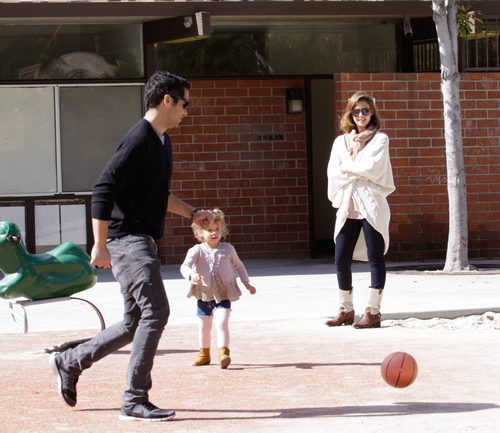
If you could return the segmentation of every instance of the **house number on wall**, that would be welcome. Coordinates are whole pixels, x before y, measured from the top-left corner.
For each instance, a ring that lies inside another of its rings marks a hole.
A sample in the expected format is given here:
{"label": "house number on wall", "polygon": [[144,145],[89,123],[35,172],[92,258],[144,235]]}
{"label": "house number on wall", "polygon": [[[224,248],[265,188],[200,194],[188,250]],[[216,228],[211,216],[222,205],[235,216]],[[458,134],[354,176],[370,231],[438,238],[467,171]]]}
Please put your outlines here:
{"label": "house number on wall", "polygon": [[283,134],[268,134],[264,135],[258,135],[257,138],[258,141],[283,141],[284,139],[284,138]]}

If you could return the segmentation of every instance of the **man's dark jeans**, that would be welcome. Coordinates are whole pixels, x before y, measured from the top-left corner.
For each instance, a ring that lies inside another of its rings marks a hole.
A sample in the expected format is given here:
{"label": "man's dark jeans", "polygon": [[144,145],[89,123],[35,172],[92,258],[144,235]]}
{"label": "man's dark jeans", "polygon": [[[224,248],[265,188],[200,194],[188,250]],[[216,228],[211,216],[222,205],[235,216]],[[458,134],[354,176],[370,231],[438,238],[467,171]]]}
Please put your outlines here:
{"label": "man's dark jeans", "polygon": [[151,372],[155,355],[163,330],[167,323],[170,310],[161,275],[161,265],[158,258],[156,244],[149,235],[128,235],[108,242],[108,247],[112,260],[112,271],[121,288],[124,302],[124,313],[123,320],[103,330],[90,340],[60,354],[65,371],[78,376],[82,371],[109,354],[132,342],[132,346],[127,375],[127,388],[124,393],[123,407],[131,407],[138,403],[149,401],[148,393],[152,386]]}

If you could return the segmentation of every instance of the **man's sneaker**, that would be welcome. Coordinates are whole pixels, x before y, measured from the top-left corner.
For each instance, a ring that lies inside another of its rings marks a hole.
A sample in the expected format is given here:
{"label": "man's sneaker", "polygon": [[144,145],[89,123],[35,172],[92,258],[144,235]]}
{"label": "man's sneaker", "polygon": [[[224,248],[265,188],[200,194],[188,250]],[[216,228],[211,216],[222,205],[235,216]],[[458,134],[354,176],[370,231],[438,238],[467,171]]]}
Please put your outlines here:
{"label": "man's sneaker", "polygon": [[136,421],[157,422],[166,421],[172,419],[175,415],[175,411],[171,410],[161,409],[149,402],[141,403],[126,408],[122,408],[120,414],[119,419],[123,421]]}
{"label": "man's sneaker", "polygon": [[57,383],[58,391],[60,395],[63,399],[66,404],[72,407],[76,406],[77,402],[77,396],[76,385],[78,381],[78,376],[71,375],[65,371],[61,367],[60,362],[57,358],[57,353],[51,353],[49,360],[49,365],[53,373],[57,378]]}

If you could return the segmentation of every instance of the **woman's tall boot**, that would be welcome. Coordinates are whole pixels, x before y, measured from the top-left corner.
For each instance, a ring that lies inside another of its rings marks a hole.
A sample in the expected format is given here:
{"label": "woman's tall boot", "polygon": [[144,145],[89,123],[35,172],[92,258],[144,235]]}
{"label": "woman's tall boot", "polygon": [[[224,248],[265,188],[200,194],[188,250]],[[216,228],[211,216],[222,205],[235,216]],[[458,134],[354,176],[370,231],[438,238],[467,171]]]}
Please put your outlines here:
{"label": "woman's tall boot", "polygon": [[353,324],[353,327],[358,329],[371,328],[381,328],[381,318],[380,309],[381,301],[383,293],[383,289],[378,289],[370,288],[368,304],[364,315],[360,320]]}
{"label": "woman's tall boot", "polygon": [[339,299],[340,305],[338,314],[333,318],[327,321],[325,325],[333,327],[334,326],[351,325],[353,324],[355,315],[353,305],[353,300],[352,289],[350,290],[339,290]]}

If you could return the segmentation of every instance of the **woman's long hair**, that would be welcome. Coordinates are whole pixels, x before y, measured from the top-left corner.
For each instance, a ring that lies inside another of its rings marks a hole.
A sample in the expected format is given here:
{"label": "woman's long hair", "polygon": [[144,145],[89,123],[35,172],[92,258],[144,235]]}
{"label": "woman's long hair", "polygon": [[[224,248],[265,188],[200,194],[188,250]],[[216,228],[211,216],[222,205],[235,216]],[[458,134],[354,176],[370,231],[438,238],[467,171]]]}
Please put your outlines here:
{"label": "woman's long hair", "polygon": [[349,99],[344,113],[341,118],[340,123],[340,128],[344,133],[348,133],[354,130],[358,131],[353,119],[352,112],[353,109],[359,101],[365,101],[369,104],[371,112],[371,118],[369,124],[367,125],[367,129],[369,128],[377,130],[380,129],[380,119],[376,105],[374,100],[371,95],[366,92],[362,91],[358,91],[353,94]]}

